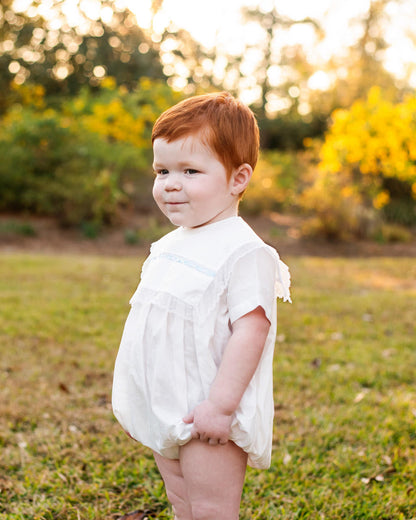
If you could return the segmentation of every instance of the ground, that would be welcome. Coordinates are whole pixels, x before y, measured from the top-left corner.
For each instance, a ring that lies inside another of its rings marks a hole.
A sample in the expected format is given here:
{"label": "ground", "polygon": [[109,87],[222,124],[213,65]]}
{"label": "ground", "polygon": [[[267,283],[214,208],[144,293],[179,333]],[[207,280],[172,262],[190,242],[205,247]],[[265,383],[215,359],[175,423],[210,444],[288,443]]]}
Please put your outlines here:
{"label": "ground", "polygon": [[[119,224],[99,234],[94,238],[89,238],[78,229],[61,229],[52,219],[19,217],[11,215],[0,215],[0,252],[26,251],[44,253],[63,253],[120,256],[135,256],[147,254],[149,245],[163,229],[166,223],[156,221],[155,218],[143,215],[125,216]],[[302,221],[301,217],[283,215],[274,213],[269,215],[244,217],[257,233],[268,243],[277,249],[282,257],[304,255],[309,256],[336,257],[391,256],[411,257],[416,256],[416,239],[407,243],[398,243],[382,244],[372,241],[337,242],[314,238],[305,238],[301,236],[300,229]],[[126,230],[143,230],[149,228],[149,221],[154,232],[145,232],[145,237],[133,244],[126,242]],[[15,229],[10,230],[9,222],[28,224],[35,234],[31,235]]]}
{"label": "ground", "polygon": [[[293,275],[292,305],[280,304],[274,370],[276,415],[271,469],[267,471],[248,470],[243,496],[240,520],[298,519],[365,520],[416,519],[416,465],[415,320],[416,271],[415,244],[382,245],[371,243],[334,244],[300,239],[300,218],[275,215],[248,220],[263,238],[277,247]],[[48,220],[16,219],[10,215],[0,218],[0,289],[2,308],[0,315],[0,340],[2,347],[0,367],[0,520],[111,520],[131,510],[151,511],[149,518],[172,519],[162,484],[150,452],[127,437],[113,417],[111,406],[112,371],[132,290],[137,282],[138,267],[147,251],[150,235],[166,231],[164,222],[135,216],[93,240],[85,238],[80,231],[61,230]],[[142,245],[128,245],[125,239],[127,230],[141,229]],[[36,231],[34,238],[25,234]]]}

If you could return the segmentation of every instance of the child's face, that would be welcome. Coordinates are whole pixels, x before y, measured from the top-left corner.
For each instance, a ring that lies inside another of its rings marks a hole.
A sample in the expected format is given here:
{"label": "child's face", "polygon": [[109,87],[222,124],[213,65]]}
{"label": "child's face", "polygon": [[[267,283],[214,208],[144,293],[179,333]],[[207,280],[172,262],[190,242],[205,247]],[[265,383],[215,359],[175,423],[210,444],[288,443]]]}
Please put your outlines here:
{"label": "child's face", "polygon": [[193,228],[237,215],[238,201],[238,196],[235,192],[232,181],[228,181],[225,168],[210,148],[203,143],[198,136],[189,136],[169,142],[162,138],[155,139],[153,147],[154,153],[154,160],[153,167],[156,174],[153,190],[153,196],[160,209],[174,225]]}

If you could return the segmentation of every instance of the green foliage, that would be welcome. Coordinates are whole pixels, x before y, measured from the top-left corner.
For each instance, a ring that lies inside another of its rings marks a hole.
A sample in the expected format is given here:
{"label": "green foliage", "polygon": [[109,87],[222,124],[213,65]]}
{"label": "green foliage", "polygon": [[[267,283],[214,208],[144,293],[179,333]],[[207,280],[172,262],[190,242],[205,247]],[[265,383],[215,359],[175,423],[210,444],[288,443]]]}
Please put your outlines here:
{"label": "green foliage", "polygon": [[[0,152],[4,159],[0,164],[0,191],[2,195],[0,205],[1,210],[24,211],[56,217],[62,224],[71,225],[87,220],[110,222],[115,214],[121,195],[118,185],[119,174],[113,161],[109,162],[110,157],[105,143],[92,133],[87,133],[75,125],[70,128],[63,123],[61,115],[51,109],[38,114],[30,109],[22,109],[11,112],[2,128],[0,143]],[[115,167],[113,171],[108,170],[109,165]]]}
{"label": "green foliage", "polygon": [[77,225],[90,221],[99,226],[116,221],[119,206],[129,200],[140,200],[140,188],[150,183],[150,134],[152,125],[157,115],[169,106],[179,96],[163,83],[143,79],[135,92],[130,93],[108,80],[108,86],[95,96],[86,90],[54,109],[47,108],[41,102],[34,106],[30,97],[29,105],[17,104],[5,115],[0,132],[0,152],[4,159],[0,164],[0,210],[31,213],[56,217],[62,225]]}
{"label": "green foliage", "polygon": [[172,231],[173,227],[172,225],[161,225],[155,217],[151,217],[145,225],[139,228],[130,228],[125,230],[124,235],[124,239],[127,244],[131,245],[144,244],[148,244],[156,241],[169,232]]}
{"label": "green foliage", "polygon": [[[414,309],[408,304],[415,295],[415,264],[413,259],[349,259],[289,258],[293,280],[293,305],[279,305],[279,321],[275,365],[275,396],[276,412],[272,464],[269,471],[248,470],[240,516],[241,520],[350,519],[382,520],[415,518],[416,492],[414,485],[416,439],[414,425],[415,388]],[[172,519],[159,474],[150,453],[126,437],[112,415],[110,402],[113,365],[128,307],[127,303],[138,277],[138,259],[28,255],[3,255],[0,285],[2,308],[0,315],[0,338],[3,348],[0,375],[0,485],[0,520],[109,519],[128,511],[150,509],[149,518]]]}
{"label": "green foliage", "polygon": [[312,215],[305,223],[302,230],[303,234],[312,236],[319,235],[328,239],[349,240],[356,238],[366,238],[374,233],[379,224],[379,219],[374,208],[363,206],[357,186],[353,186],[341,175],[328,175],[317,172],[312,186],[305,189],[299,198],[301,206]]}
{"label": "green foliage", "polygon": [[294,108],[292,111],[286,114],[280,114],[274,118],[260,117],[258,122],[260,130],[262,148],[266,150],[303,150],[305,139],[321,137],[327,129],[329,113],[324,115],[317,112],[312,113],[307,116],[301,117]]}
{"label": "green foliage", "polygon": [[375,240],[381,243],[392,243],[396,242],[401,243],[408,243],[412,241],[413,237],[412,233],[406,228],[402,226],[395,224],[386,223],[382,223],[376,231],[373,237]]}
{"label": "green foliage", "polygon": [[300,186],[299,180],[301,176],[301,167],[299,159],[295,153],[276,151],[272,151],[262,152],[246,193],[241,204],[241,211],[246,214],[259,214],[265,211],[283,211],[295,207]]}
{"label": "green foliage", "polygon": [[31,236],[36,236],[36,231],[30,223],[26,222],[22,222],[14,220],[8,220],[0,222],[0,235],[12,235]]}

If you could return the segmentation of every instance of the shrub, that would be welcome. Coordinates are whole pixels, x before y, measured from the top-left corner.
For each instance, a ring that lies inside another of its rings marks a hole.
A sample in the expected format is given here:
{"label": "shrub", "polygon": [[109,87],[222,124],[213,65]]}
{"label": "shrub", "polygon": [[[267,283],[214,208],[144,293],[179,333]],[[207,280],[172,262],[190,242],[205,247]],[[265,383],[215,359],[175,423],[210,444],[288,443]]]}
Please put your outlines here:
{"label": "shrub", "polygon": [[26,222],[21,222],[13,220],[8,220],[0,223],[0,235],[17,235],[31,237],[36,235],[36,231],[34,227],[30,223]]}
{"label": "shrub", "polygon": [[141,78],[135,90],[131,92],[122,87],[116,87],[115,82],[112,78],[106,78],[102,83],[99,94],[92,94],[90,90],[84,90],[75,98],[71,98],[63,107],[63,113],[70,118],[76,117],[81,118],[86,129],[101,136],[108,142],[122,142],[149,151],[150,145],[151,130],[156,119],[162,112],[181,99],[182,95],[172,90],[165,82],[152,80],[148,78]]}
{"label": "shrub", "polygon": [[407,243],[412,241],[413,237],[411,232],[406,228],[402,226],[395,224],[383,223],[377,230],[374,236],[375,240],[381,243]]}
{"label": "shrub", "polygon": [[412,225],[416,223],[415,199],[416,195],[416,146],[414,140],[416,129],[416,97],[408,97],[403,102],[395,104],[383,98],[381,90],[375,87],[370,91],[366,100],[355,102],[349,110],[336,110],[332,116],[333,121],[320,151],[320,163],[311,186],[305,190],[302,196],[302,203],[305,208],[315,213],[315,226],[311,228],[330,236],[335,236],[339,238],[368,236],[373,234],[385,219],[402,224]]}
{"label": "shrub", "polygon": [[0,163],[0,208],[4,210],[21,211],[56,217],[61,224],[68,225],[78,224],[84,220],[111,222],[115,215],[117,206],[122,195],[118,185],[119,171],[115,168],[109,170],[108,153],[102,141],[93,134],[84,132],[76,125],[66,126],[60,114],[50,109],[38,113],[29,108],[20,108],[9,113],[3,126],[0,138],[0,153],[3,159]]}
{"label": "shrub", "polygon": [[259,214],[264,211],[279,211],[286,210],[295,206],[299,189],[300,167],[299,161],[295,153],[275,151],[268,151],[261,154],[254,173],[241,205],[242,211],[249,214]]}
{"label": "shrub", "polygon": [[328,239],[343,240],[348,240],[367,237],[374,233],[379,224],[379,218],[374,208],[364,205],[358,188],[352,184],[346,176],[342,174],[334,175],[323,172],[319,172],[312,187],[305,189],[299,200],[304,209],[309,210],[313,215],[303,226],[302,233],[306,235],[321,235]]}
{"label": "shrub", "polygon": [[150,136],[152,125],[159,113],[178,100],[180,96],[163,83],[142,79],[136,91],[131,93],[115,87],[111,79],[107,79],[102,90],[96,96],[86,90],[55,108],[46,108],[44,103],[39,101],[40,91],[32,104],[26,92],[20,93],[21,102],[13,106],[3,119],[0,134],[0,210],[31,213],[56,217],[62,225],[77,225],[91,223],[96,230],[102,225],[114,222],[121,204],[131,201],[141,201],[143,186],[148,194],[147,186],[151,181],[150,165],[151,149]]}

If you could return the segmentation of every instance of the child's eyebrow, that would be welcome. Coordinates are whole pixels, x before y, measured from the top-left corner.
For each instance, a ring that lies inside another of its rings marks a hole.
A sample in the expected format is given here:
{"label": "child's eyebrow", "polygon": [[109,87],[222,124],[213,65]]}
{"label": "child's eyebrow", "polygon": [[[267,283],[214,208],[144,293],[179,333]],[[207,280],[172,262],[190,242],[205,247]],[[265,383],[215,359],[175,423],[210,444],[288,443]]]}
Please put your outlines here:
{"label": "child's eyebrow", "polygon": [[155,160],[152,165],[153,169],[155,169],[164,167],[166,166],[162,163],[156,162]]}
{"label": "child's eyebrow", "polygon": [[[191,160],[187,161],[180,161],[176,164],[180,169],[185,168],[196,168],[196,162]],[[154,161],[152,165],[154,169],[164,167],[164,168],[168,168],[167,164]]]}

